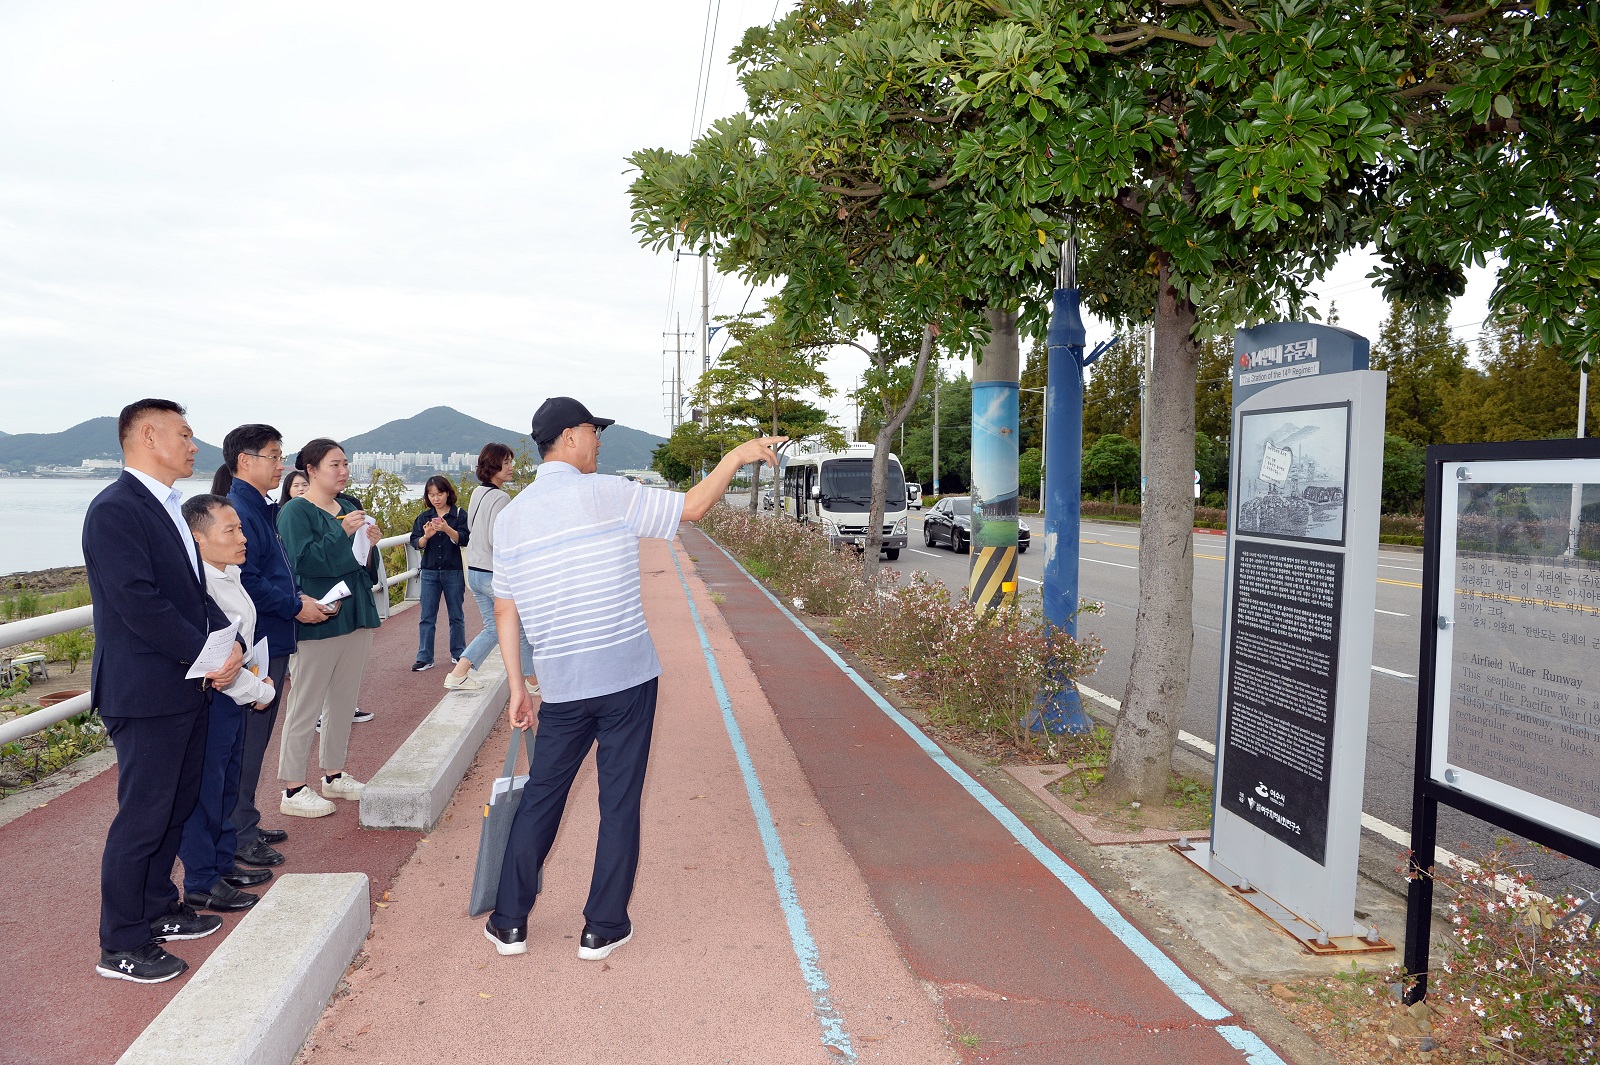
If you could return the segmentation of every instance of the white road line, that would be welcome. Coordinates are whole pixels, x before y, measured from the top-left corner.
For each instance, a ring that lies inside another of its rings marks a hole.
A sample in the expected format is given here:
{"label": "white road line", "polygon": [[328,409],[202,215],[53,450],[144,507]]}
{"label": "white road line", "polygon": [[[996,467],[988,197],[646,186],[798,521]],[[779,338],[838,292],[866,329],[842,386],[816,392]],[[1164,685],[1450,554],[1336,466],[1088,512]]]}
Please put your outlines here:
{"label": "white road line", "polygon": [[1379,608],[1375,608],[1376,613],[1405,618],[1411,616],[1410,614],[1386,610]]}
{"label": "white road line", "polygon": [[1424,571],[1419,567],[1403,566],[1379,563],[1377,568],[1386,568],[1420,573]]}
{"label": "white road line", "polygon": [[943,555],[933,552],[917,549],[907,549],[914,553],[930,557],[944,557]]}
{"label": "white road line", "polygon": [[1081,556],[1079,561],[1086,562],[1092,562],[1124,569],[1137,570],[1137,566],[1112,562]]}
{"label": "white road line", "polygon": [[1024,576],[1019,575],[1019,579],[1037,585],[1042,585],[1042,581]]}
{"label": "white road line", "polygon": [[1417,679],[1416,675],[1403,672],[1375,665],[1373,665],[1371,670],[1387,675],[1403,679]]}

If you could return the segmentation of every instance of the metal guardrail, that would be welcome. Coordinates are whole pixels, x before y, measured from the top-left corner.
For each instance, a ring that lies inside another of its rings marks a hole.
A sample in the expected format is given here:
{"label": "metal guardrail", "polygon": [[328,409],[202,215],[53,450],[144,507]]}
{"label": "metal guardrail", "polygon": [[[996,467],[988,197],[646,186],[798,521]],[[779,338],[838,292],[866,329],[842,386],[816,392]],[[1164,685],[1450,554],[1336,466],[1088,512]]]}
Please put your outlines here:
{"label": "metal guardrail", "polygon": [[[30,642],[93,625],[93,611],[90,605],[0,625],[0,649]],[[13,742],[92,709],[90,695],[85,693],[0,724],[0,745]],[[387,575],[373,586],[373,593],[386,596],[389,588],[404,581],[406,585],[406,600],[420,598],[420,553],[409,545],[409,535],[403,534],[381,539],[376,546],[381,549],[406,546],[408,569],[398,574]]]}

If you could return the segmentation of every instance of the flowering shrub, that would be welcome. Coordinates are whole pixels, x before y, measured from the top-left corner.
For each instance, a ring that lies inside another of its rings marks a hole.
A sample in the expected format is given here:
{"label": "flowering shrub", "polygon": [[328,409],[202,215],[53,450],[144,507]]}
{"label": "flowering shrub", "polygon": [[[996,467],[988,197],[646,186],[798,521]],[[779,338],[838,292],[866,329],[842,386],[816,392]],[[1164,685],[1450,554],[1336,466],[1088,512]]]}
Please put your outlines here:
{"label": "flowering shrub", "polygon": [[883,567],[872,584],[864,580],[857,555],[831,550],[822,536],[799,523],[718,505],[698,524],[783,597],[803,612],[835,618],[835,633],[855,650],[899,672],[927,701],[930,718],[937,724],[969,728],[1006,737],[1014,743],[1053,747],[1059,738],[1031,733],[1025,721],[1045,683],[1064,691],[1093,670],[1105,650],[1095,638],[1075,639],[1047,625],[1031,610],[980,617],[966,601],[920,571],[902,586],[897,571]]}
{"label": "flowering shrub", "polygon": [[1600,928],[1593,903],[1570,896],[1550,900],[1537,892],[1530,877],[1513,864],[1510,852],[1499,849],[1480,862],[1451,863],[1461,877],[1448,908],[1453,931],[1451,950],[1433,979],[1433,992],[1458,1009],[1453,1027],[1477,1027],[1461,1034],[1487,1061],[1587,1063],[1600,1062]]}

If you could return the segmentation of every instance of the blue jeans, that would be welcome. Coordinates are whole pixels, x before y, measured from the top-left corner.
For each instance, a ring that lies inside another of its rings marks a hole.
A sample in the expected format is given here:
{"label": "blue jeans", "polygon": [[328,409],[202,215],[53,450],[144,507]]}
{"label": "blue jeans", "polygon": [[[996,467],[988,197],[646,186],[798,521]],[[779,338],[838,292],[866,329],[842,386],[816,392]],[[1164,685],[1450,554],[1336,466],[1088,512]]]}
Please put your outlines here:
{"label": "blue jeans", "polygon": [[178,854],[185,867],[184,891],[209,892],[223,874],[234,871],[235,831],[229,819],[237,801],[241,770],[245,717],[251,711],[220,692],[213,692],[208,713],[208,728],[198,802],[183,826]]}
{"label": "blue jeans", "polygon": [[464,571],[423,569],[420,574],[419,648],[416,661],[430,663],[434,660],[434,645],[439,601],[443,598],[449,624],[449,641],[451,658],[459,659],[465,650],[464,598],[465,588]]}
{"label": "blue jeans", "polygon": [[[492,587],[493,573],[469,569],[466,575],[467,585],[476,600],[484,620],[484,629],[467,645],[464,656],[474,668],[479,667],[498,644],[497,626],[494,614],[494,600]],[[531,646],[519,627],[521,668],[525,678],[535,678]]]}

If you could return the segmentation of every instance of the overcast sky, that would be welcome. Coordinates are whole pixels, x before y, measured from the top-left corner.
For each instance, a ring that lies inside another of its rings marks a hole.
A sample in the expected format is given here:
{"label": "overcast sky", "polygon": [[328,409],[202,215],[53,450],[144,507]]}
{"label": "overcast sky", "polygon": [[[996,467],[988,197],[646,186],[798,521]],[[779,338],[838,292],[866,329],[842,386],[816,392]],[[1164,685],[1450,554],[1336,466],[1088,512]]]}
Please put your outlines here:
{"label": "overcast sky", "polygon": [[[598,414],[665,435],[663,331],[699,328],[698,265],[643,251],[630,232],[624,156],[643,147],[686,148],[696,127],[697,63],[706,34],[706,0],[617,0],[610,4],[279,2],[268,5],[88,0],[9,0],[0,7],[0,361],[12,390],[0,419],[4,432],[54,432],[152,393],[184,401],[199,435],[214,442],[241,421],[271,421],[293,446],[314,435],[348,436],[439,403],[517,430],[545,395],[575,394]],[[725,57],[747,26],[772,17],[774,0],[712,0],[718,28],[703,109],[707,119],[738,110],[744,102]],[[1352,263],[1326,285],[1347,327],[1375,336],[1384,310]],[[1475,338],[1488,286],[1481,277],[1450,315],[1462,337]],[[736,313],[750,291],[740,279],[712,277],[713,315]],[[843,352],[830,366],[841,388],[853,383],[863,358]]]}

